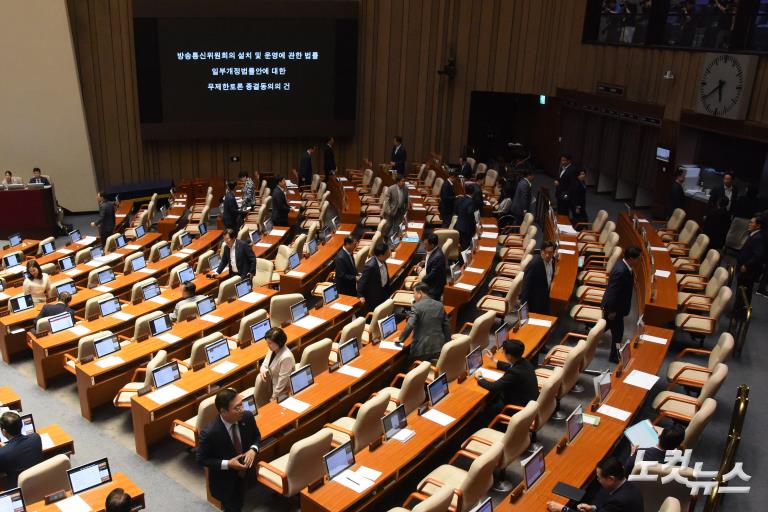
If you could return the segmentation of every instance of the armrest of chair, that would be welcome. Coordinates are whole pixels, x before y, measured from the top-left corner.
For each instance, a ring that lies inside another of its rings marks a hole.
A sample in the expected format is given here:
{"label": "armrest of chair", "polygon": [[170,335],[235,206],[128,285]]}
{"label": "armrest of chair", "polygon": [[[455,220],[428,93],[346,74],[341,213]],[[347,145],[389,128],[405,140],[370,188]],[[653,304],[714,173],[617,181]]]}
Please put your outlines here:
{"label": "armrest of chair", "polygon": [[489,446],[489,447],[493,445],[493,443],[483,438],[479,437],[476,435],[472,435],[461,445],[461,449],[464,450],[466,449],[470,442],[474,441],[484,445]]}
{"label": "armrest of chair", "polygon": [[132,382],[136,382],[144,379],[146,374],[146,368],[136,368],[131,379]]}
{"label": "armrest of chair", "polygon": [[588,335],[585,335],[573,332],[566,332],[560,342],[557,344],[562,345],[568,345],[568,340],[575,338],[580,339],[586,339]]}
{"label": "armrest of chair", "polygon": [[64,356],[65,361],[65,365],[70,361],[72,361],[75,365],[78,364],[79,360],[78,358],[68,353],[65,353]]}
{"label": "armrest of chair", "polygon": [[[589,230],[581,230],[577,235],[577,241],[581,241],[582,240],[588,236],[599,236],[599,233],[595,231]],[[577,226],[581,224],[590,225],[591,227],[591,223],[578,223]]]}
{"label": "armrest of chair", "polygon": [[689,303],[687,299],[682,305],[682,311],[686,313],[693,311],[702,312],[700,311],[709,312],[712,304],[704,302],[691,302]]}
{"label": "armrest of chair", "polygon": [[511,415],[502,414],[500,413],[495,416],[489,425],[488,428],[494,428],[497,424],[501,423],[502,424],[508,424],[511,419]]}
{"label": "armrest of chair", "polygon": [[288,489],[287,474],[281,470],[275,467],[264,461],[259,461],[257,466],[278,475],[281,479],[282,490],[276,490],[281,493]]}
{"label": "armrest of chair", "polygon": [[170,429],[171,433],[177,425],[188,429],[192,431],[193,433],[195,443],[197,446],[198,438],[198,432],[196,427],[182,420],[174,419],[171,425]]}
{"label": "armrest of chair", "polygon": [[178,363],[178,364],[187,368],[187,369],[191,369],[192,367],[192,366],[184,361],[175,358],[171,360],[174,361]]}
{"label": "armrest of chair", "polygon": [[328,428],[334,430],[335,430],[346,435],[350,437],[350,439],[354,439],[354,434],[352,431],[340,426],[332,424],[333,423],[326,423],[325,425],[324,423],[324,428]]}
{"label": "armrest of chair", "polygon": [[691,365],[685,365],[681,368],[677,372],[668,386],[666,390],[670,390],[676,385],[681,385],[693,387],[696,387],[696,385],[691,383],[695,381],[687,380],[681,384],[680,377],[685,371],[690,370],[708,374],[712,374],[712,370],[703,366],[690,364]]}
{"label": "armrest of chair", "polygon": [[[716,322],[714,318],[688,313],[686,313],[686,317],[681,324],[680,327],[691,332],[711,334],[713,332]],[[705,320],[709,322],[710,326],[708,331],[703,331],[705,330],[691,328],[685,329],[687,323],[692,319],[696,319]]]}
{"label": "armrest of chair", "polygon": [[705,288],[707,279],[703,275],[697,274],[688,274],[684,275],[678,284],[681,288],[684,287],[688,287],[701,290]]}
{"label": "armrest of chair", "polygon": [[452,466],[454,462],[460,457],[466,457],[471,459],[474,460],[478,458],[478,455],[475,454],[462,449],[459,449],[454,455],[449,462]]}
{"label": "armrest of chair", "polygon": [[585,300],[589,298],[590,295],[594,295],[593,300],[601,299],[601,293],[604,293],[605,290],[599,287],[587,286],[587,287],[579,298],[580,300],[583,299]]}
{"label": "armrest of chair", "polygon": [[653,425],[657,425],[661,420],[665,418],[669,418],[675,421],[680,421],[688,423],[692,418],[681,414],[670,411],[663,411],[658,413],[656,417],[652,422]]}
{"label": "armrest of chair", "polygon": [[512,413],[507,416],[511,416],[513,415],[517,412],[522,411],[524,407],[522,406],[515,405],[511,404],[508,404],[503,407],[501,414],[503,414],[507,411],[513,411]]}
{"label": "armrest of chair", "polygon": [[700,268],[700,264],[695,262],[683,262],[675,269],[679,272],[696,272]]}
{"label": "armrest of chair", "polygon": [[432,477],[428,477],[417,487],[417,491],[421,492],[426,485],[427,484],[431,484],[438,487],[441,487],[445,485],[444,482],[438,480]]}
{"label": "armrest of chair", "polygon": [[359,402],[353,405],[348,414],[349,417],[355,417],[359,409],[363,404]]}
{"label": "armrest of chair", "polygon": [[690,354],[698,355],[703,356],[708,356],[712,351],[707,349],[691,348],[685,348],[675,356],[674,360],[676,361],[680,360],[684,356]]}
{"label": "armrest of chair", "polygon": [[470,331],[474,324],[470,322],[465,322],[459,330],[457,334],[465,334],[464,330],[468,328]]}
{"label": "armrest of chair", "polygon": [[403,373],[398,373],[393,379],[391,382],[390,386],[394,387],[398,387],[396,385],[399,380],[404,379],[406,375]]}

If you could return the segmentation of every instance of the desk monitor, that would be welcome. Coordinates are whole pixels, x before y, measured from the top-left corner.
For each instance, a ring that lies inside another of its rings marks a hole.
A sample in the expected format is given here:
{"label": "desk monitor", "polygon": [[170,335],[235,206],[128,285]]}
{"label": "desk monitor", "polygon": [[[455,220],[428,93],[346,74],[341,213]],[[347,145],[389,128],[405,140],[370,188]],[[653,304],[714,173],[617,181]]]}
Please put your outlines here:
{"label": "desk monitor", "polygon": [[271,232],[273,228],[273,224],[270,218],[263,221],[263,234],[267,234]]}
{"label": "desk monitor", "polygon": [[41,248],[42,252],[43,255],[47,255],[50,254],[56,250],[55,243],[56,242],[48,242],[43,244]]}
{"label": "desk monitor", "polygon": [[265,334],[271,327],[269,318],[256,322],[250,326],[252,337],[252,341],[255,342],[259,341],[265,338]]}
{"label": "desk monitor", "polygon": [[51,334],[55,334],[59,332],[73,327],[74,323],[74,318],[70,312],[65,312],[48,318],[49,322],[50,330]]}
{"label": "desk monitor", "polygon": [[95,246],[91,248],[90,249],[90,254],[92,259],[96,259],[100,258],[104,256],[104,252],[103,247],[99,245],[100,246]]}
{"label": "desk monitor", "polygon": [[18,253],[14,253],[3,257],[3,263],[5,268],[10,268],[21,264],[20,256]]}
{"label": "desk monitor", "polygon": [[566,420],[568,439],[568,441],[570,444],[582,429],[583,425],[583,410],[582,405],[578,405],[568,417]]}
{"label": "desk monitor", "polygon": [[67,474],[72,492],[76,494],[112,481],[112,478],[107,457],[75,468],[67,470]]}
{"label": "desk monitor", "polygon": [[359,342],[357,338],[351,338],[339,346],[340,361],[343,366],[349,363],[360,355],[360,347]]}
{"label": "desk monitor", "polygon": [[192,242],[192,238],[190,233],[186,232],[183,232],[180,236],[179,238],[182,248],[187,246]]}
{"label": "desk monitor", "polygon": [[73,296],[77,293],[77,289],[75,284],[71,281],[67,281],[56,286],[56,292],[57,296],[64,292],[66,292]]}
{"label": "desk monitor", "polygon": [[336,285],[333,284],[323,289],[322,293],[323,297],[323,301],[326,306],[331,303],[337,299],[339,295]]}
{"label": "desk monitor", "polygon": [[145,301],[149,300],[160,295],[161,291],[158,283],[154,282],[141,287],[143,297]]}
{"label": "desk monitor", "polygon": [[69,270],[75,267],[75,263],[74,256],[71,255],[58,259],[58,264],[62,272]]}
{"label": "desk monitor", "polygon": [[461,263],[457,262],[450,266],[450,273],[453,283],[458,282],[461,276],[462,272]]}
{"label": "desk monitor", "polygon": [[196,226],[198,227],[198,232],[200,235],[201,236],[205,235],[207,233],[208,229],[207,225],[204,223],[200,223]]}
{"label": "desk monitor", "polygon": [[294,323],[308,315],[308,308],[306,300],[303,300],[291,306],[290,307],[290,312],[293,324]]}
{"label": "desk monitor", "polygon": [[619,354],[620,358],[619,362],[620,366],[622,372],[625,372],[631,361],[631,344],[629,339],[627,339],[624,344],[624,345],[619,348]]}
{"label": "desk monitor", "polygon": [[606,371],[596,376],[593,379],[594,386],[598,404],[602,404],[605,400],[611,390],[611,374]]}
{"label": "desk monitor", "polygon": [[258,414],[257,406],[254,399],[253,395],[249,395],[243,399],[242,404],[243,409],[250,412],[255,416]]}
{"label": "desk monitor", "polygon": [[26,512],[26,509],[22,491],[19,487],[17,487],[6,491],[0,492],[0,512]]}
{"label": "desk monitor", "polygon": [[31,182],[26,185],[26,188],[32,190],[37,189],[41,189],[45,187],[45,184],[41,182]]}
{"label": "desk monitor", "polygon": [[168,331],[172,328],[172,323],[169,316],[166,314],[162,316],[152,320],[149,322],[150,332],[153,337],[157,336]]}
{"label": "desk monitor", "polygon": [[338,230],[339,226],[339,221],[338,216],[334,216],[331,221],[331,223],[334,232]]}
{"label": "desk monitor", "polygon": [[530,489],[545,472],[545,460],[543,447],[539,447],[530,457],[521,463],[523,467],[524,477],[526,489]]}
{"label": "desk monitor", "polygon": [[154,386],[158,389],[164,386],[174,382],[180,379],[181,375],[177,361],[172,361],[170,362],[158,367],[152,371],[152,377]]}
{"label": "desk monitor", "polygon": [[466,362],[468,374],[471,376],[479,369],[481,368],[483,364],[482,347],[478,347],[471,351],[466,357]]}
{"label": "desk monitor", "polygon": [[34,307],[34,303],[31,294],[27,294],[11,298],[9,302],[12,313],[17,313]]}
{"label": "desk monitor", "polygon": [[462,252],[461,253],[461,257],[464,263],[465,267],[470,265],[471,263],[472,256],[472,252],[471,248],[470,248]]}
{"label": "desk monitor", "polygon": [[245,279],[235,285],[236,292],[237,298],[241,298],[251,292],[251,280]]}
{"label": "desk monitor", "polygon": [[254,230],[250,232],[250,237],[252,244],[256,244],[260,242],[261,240],[261,236],[257,230]]}
{"label": "desk monitor", "polygon": [[529,308],[527,302],[523,302],[518,309],[518,322],[520,328],[527,323],[529,318]]}
{"label": "desk monitor", "polygon": [[196,306],[198,314],[201,317],[215,311],[216,307],[215,300],[211,297],[205,297],[196,302]]}
{"label": "desk monitor", "polygon": [[135,238],[136,239],[138,239],[142,237],[145,233],[145,229],[143,225],[140,225],[134,228]]}
{"label": "desk monitor", "polygon": [[114,271],[110,268],[98,272],[97,276],[99,284],[104,285],[115,280],[115,276]]}
{"label": "desk monitor", "polygon": [[23,240],[22,236],[19,232],[14,234],[10,235],[8,239],[9,243],[9,247],[12,248],[17,246],[21,244]]}
{"label": "desk monitor", "polygon": [[323,459],[325,467],[329,480],[333,480],[337,476],[355,464],[355,459],[351,441],[347,441],[347,442],[332,450],[323,456]]}
{"label": "desk monitor", "polygon": [[492,498],[489,497],[484,500],[477,506],[470,510],[470,512],[493,512],[493,507]]}
{"label": "desk monitor", "polygon": [[504,341],[507,341],[509,338],[509,324],[505,322],[495,331],[495,339],[497,347],[501,347]]}
{"label": "desk monitor", "polygon": [[133,272],[138,271],[147,267],[146,261],[143,255],[141,255],[131,260],[131,267]]}
{"label": "desk monitor", "polygon": [[393,249],[394,249],[398,247],[401,241],[401,236],[400,238],[399,234],[394,234],[390,239],[390,244]]}
{"label": "desk monitor", "polygon": [[101,358],[119,351],[121,348],[119,341],[116,335],[112,334],[113,335],[108,335],[98,339],[94,340],[94,347],[97,358]]}
{"label": "desk monitor", "polygon": [[661,146],[656,146],[656,160],[661,162],[670,163],[671,150],[669,148],[665,148]]}
{"label": "desk monitor", "polygon": [[120,234],[116,239],[116,248],[119,249],[123,248],[127,243],[126,239],[125,239],[124,235]]}
{"label": "desk monitor", "polygon": [[182,285],[194,280],[195,276],[194,271],[190,266],[185,268],[178,272],[179,280]]}
{"label": "desk monitor", "polygon": [[429,384],[427,386],[428,397],[432,407],[436,406],[447,395],[449,391],[447,377],[445,372],[443,372]]}
{"label": "desk monitor", "polygon": [[313,376],[310,365],[306,365],[291,373],[290,378],[291,395],[295,395],[308,387],[314,383]]}
{"label": "desk monitor", "polygon": [[382,426],[385,440],[391,439],[401,430],[407,427],[407,418],[404,404],[401,404],[388,414],[381,418]]}
{"label": "desk monitor", "polygon": [[295,269],[300,263],[300,258],[297,252],[293,252],[289,257],[288,259],[287,270],[289,271]]}
{"label": "desk monitor", "polygon": [[70,239],[70,243],[74,243],[81,240],[82,236],[79,230],[75,228],[75,230],[69,232],[68,235]]}
{"label": "desk monitor", "polygon": [[330,227],[327,226],[321,230],[320,235],[320,236],[324,242],[328,242],[333,235],[333,232]]}
{"label": "desk monitor", "polygon": [[164,243],[166,244],[161,245],[158,252],[159,254],[159,259],[163,259],[171,255],[171,249],[170,244]]}
{"label": "desk monitor", "polygon": [[307,242],[308,248],[308,252],[310,256],[315,254],[317,251],[317,240],[314,238]]}
{"label": "desk monitor", "polygon": [[227,338],[223,338],[205,346],[205,353],[208,364],[211,365],[229,356],[230,352]]}
{"label": "desk monitor", "polygon": [[[21,434],[25,436],[36,432],[36,431],[32,414],[27,414],[23,415],[19,415],[21,419],[22,426],[21,430]],[[8,439],[0,432],[0,440],[3,443],[7,443]]]}
{"label": "desk monitor", "polygon": [[212,271],[217,270],[221,261],[221,257],[217,254],[214,254],[209,257],[208,262],[208,266],[210,271]]}
{"label": "desk monitor", "polygon": [[384,340],[396,332],[397,328],[397,321],[393,313],[382,320],[379,320],[379,330],[381,334],[381,339]]}
{"label": "desk monitor", "polygon": [[99,306],[100,312],[102,317],[106,317],[115,313],[121,310],[121,305],[118,298],[110,298],[99,302]]}

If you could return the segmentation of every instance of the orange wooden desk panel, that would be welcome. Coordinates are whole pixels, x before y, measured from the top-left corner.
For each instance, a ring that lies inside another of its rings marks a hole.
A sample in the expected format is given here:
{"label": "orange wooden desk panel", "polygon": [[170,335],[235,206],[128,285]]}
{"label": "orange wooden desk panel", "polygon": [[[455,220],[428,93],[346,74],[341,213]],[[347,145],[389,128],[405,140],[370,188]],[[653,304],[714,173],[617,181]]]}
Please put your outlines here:
{"label": "orange wooden desk panel", "polygon": [[[545,457],[546,472],[536,483],[531,490],[526,492],[513,504],[507,496],[495,509],[501,512],[508,511],[528,511],[545,510],[546,503],[551,500],[564,504],[568,500],[550,492],[559,481],[578,487],[584,486],[593,476],[597,463],[606,456],[622,438],[624,430],[634,421],[633,417],[640,409],[648,393],[645,389],[623,383],[624,378],[635,369],[655,375],[662,366],[669,344],[663,345],[650,342],[641,341],[639,346],[633,349],[631,361],[625,373],[618,379],[614,375],[612,379],[612,388],[606,400],[606,404],[631,412],[632,416],[624,422],[590,411],[585,412],[601,416],[600,424],[596,427],[585,424],[582,430],[572,444],[568,446],[558,455],[554,447]],[[656,327],[646,326],[645,333],[670,340],[672,336],[672,331]]]}
{"label": "orange wooden desk panel", "polygon": [[28,239],[23,239],[19,245],[12,247],[8,247],[4,249],[0,250],[0,259],[10,254],[20,251],[26,256],[34,256],[30,253],[33,253],[37,250],[40,240]]}
{"label": "orange wooden desk panel", "polygon": [[[567,254],[559,253],[555,268],[555,274],[553,277],[550,289],[550,297],[551,309],[554,314],[558,314],[564,311],[569,302],[574,289],[578,270],[578,249],[575,235],[561,234],[559,236],[561,243],[560,249],[570,250],[575,254]],[[545,222],[544,231],[545,239],[551,240],[555,240],[555,233],[558,228],[552,224],[548,215]],[[561,215],[557,217],[559,223],[570,225],[570,220],[566,215]],[[562,245],[563,241],[574,243],[574,245]]]}
{"label": "orange wooden desk panel", "polygon": [[[92,511],[97,512],[104,512],[106,497],[113,490],[117,488],[122,488],[125,492],[131,496],[133,506],[145,507],[144,492],[123,473],[118,472],[112,474],[113,480],[108,483],[83,492],[78,495],[88,504]],[[45,505],[44,500],[30,504],[26,504],[26,508],[31,512],[60,512],[59,507],[55,504]],[[71,490],[66,494],[71,497]]]}
{"label": "orange wooden desk panel", "polygon": [[[275,227],[269,234],[263,235],[259,244],[252,245],[252,250],[257,258],[273,259],[279,245],[289,243],[287,239],[290,234],[290,228],[286,227]],[[252,231],[257,230],[261,232],[261,228],[256,222],[257,213],[250,213],[245,220],[244,226]],[[271,234],[277,231],[284,231],[279,234]]]}
{"label": "orange wooden desk panel", "polygon": [[41,266],[47,263],[55,263],[60,258],[69,254],[74,254],[78,251],[97,245],[99,240],[98,237],[90,236],[84,236],[80,241],[66,245],[47,255],[36,258],[38,262]]}
{"label": "orange wooden desk panel", "polygon": [[[493,263],[495,259],[498,233],[495,228],[484,228],[478,238],[477,248],[473,254],[468,267],[480,269],[482,273],[470,272],[464,269],[456,283],[445,285],[443,301],[445,305],[450,305],[458,308],[472,301],[479,291],[485,281],[494,270]],[[468,285],[474,287],[469,290],[456,285],[459,284]],[[481,219],[485,224],[490,225],[490,221],[486,219]],[[483,237],[483,233],[489,236]],[[491,251],[483,249],[492,249]]]}
{"label": "orange wooden desk panel", "polygon": [[22,403],[20,398],[12,388],[4,386],[0,388],[0,406],[7,407],[11,409],[20,410],[22,409]]}
{"label": "orange wooden desk panel", "polygon": [[126,225],[132,211],[134,207],[134,200],[130,199],[118,201],[120,202],[115,212],[115,232],[122,230]]}
{"label": "orange wooden desk panel", "polygon": [[537,355],[539,351],[545,343],[547,337],[554,328],[558,320],[557,317],[534,313],[530,313],[529,318],[533,318],[541,320],[548,320],[552,324],[548,327],[533,325],[526,323],[516,332],[509,331],[508,339],[516,339],[520,341],[525,345],[524,354],[524,358],[530,358]]}
{"label": "orange wooden desk panel", "polygon": [[172,206],[168,211],[166,216],[157,222],[157,230],[159,235],[165,240],[171,240],[173,233],[178,229],[180,221],[181,221],[186,211],[186,206]]}
{"label": "orange wooden desk panel", "polygon": [[[279,288],[281,293],[302,293],[311,292],[311,287],[328,275],[334,264],[334,258],[343,245],[343,241],[346,235],[340,234],[335,234],[324,244],[318,246],[316,253],[306,258],[302,254],[299,265],[292,271],[280,274],[280,281]],[[342,224],[338,229],[342,231],[353,231],[356,226],[349,224]]]}
{"label": "orange wooden desk panel", "polygon": [[69,455],[75,453],[74,442],[71,436],[64,431],[59,424],[52,424],[50,425],[36,429],[38,434],[48,434],[53,442],[53,446],[43,450],[44,458],[49,458],[58,454],[65,454]]}

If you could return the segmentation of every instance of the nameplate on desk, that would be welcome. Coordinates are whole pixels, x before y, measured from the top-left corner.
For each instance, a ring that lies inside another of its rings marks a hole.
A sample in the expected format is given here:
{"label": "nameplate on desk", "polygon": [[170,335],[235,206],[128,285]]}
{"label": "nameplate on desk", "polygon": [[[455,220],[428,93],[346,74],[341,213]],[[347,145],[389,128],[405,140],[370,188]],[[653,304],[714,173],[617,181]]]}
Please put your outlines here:
{"label": "nameplate on desk", "polygon": [[481,238],[490,239],[496,239],[498,235],[496,232],[484,232],[481,234]]}
{"label": "nameplate on desk", "polygon": [[501,372],[484,368],[478,370],[481,372],[481,376],[485,379],[491,381],[496,381],[500,379],[504,374]]}
{"label": "nameplate on desk", "polygon": [[142,248],[142,246],[137,244],[127,244],[129,245],[125,245],[124,248],[130,250],[138,250]]}
{"label": "nameplate on desk", "polygon": [[332,309],[338,310],[343,312],[347,312],[351,310],[353,307],[339,302],[335,302],[329,307]]}
{"label": "nameplate on desk", "polygon": [[379,347],[383,349],[390,350],[402,351],[403,347],[398,345],[394,342],[390,341],[381,341],[379,345]]}
{"label": "nameplate on desk", "polygon": [[72,250],[64,248],[63,248],[56,251],[58,253],[66,255],[71,254],[75,251]]}
{"label": "nameplate on desk", "polygon": [[648,390],[652,389],[655,384],[659,380],[658,376],[634,369],[624,380],[624,383],[637,387]]}
{"label": "nameplate on desk", "polygon": [[411,209],[414,211],[424,211],[427,209],[423,206],[419,206],[414,205]]}
{"label": "nameplate on desk", "polygon": [[325,320],[311,315],[308,315],[293,323],[295,325],[307,330],[311,330],[325,323]]}
{"label": "nameplate on desk", "polygon": [[668,252],[670,250],[666,247],[660,246],[651,246],[651,250],[654,251],[664,252]]}
{"label": "nameplate on desk", "polygon": [[200,317],[199,318],[204,321],[211,323],[218,323],[223,322],[224,318],[219,316],[210,314],[207,314]]}
{"label": "nameplate on desk", "polygon": [[604,404],[600,406],[596,412],[603,415],[611,417],[620,421],[625,421],[629,419],[632,414],[628,411]]}
{"label": "nameplate on desk", "polygon": [[562,240],[559,243],[559,245],[564,246],[571,246],[575,247],[576,246],[576,242],[572,241]]}
{"label": "nameplate on desk", "polygon": [[180,215],[174,215],[170,214],[165,216],[166,219],[179,219],[180,217]]}
{"label": "nameplate on desk", "polygon": [[181,340],[182,338],[178,336],[174,335],[170,333],[164,333],[160,335],[157,338],[166,343],[171,344],[175,343]]}
{"label": "nameplate on desk", "polygon": [[465,267],[464,271],[481,274],[485,271],[483,269],[472,267]]}
{"label": "nameplate on desk", "polygon": [[0,300],[5,300],[10,298],[10,295],[0,292]]}
{"label": "nameplate on desk", "polygon": [[83,271],[78,269],[71,269],[66,271],[63,273],[69,276],[72,277],[79,275],[83,273]]}
{"label": "nameplate on desk", "polygon": [[435,409],[431,409],[424,413],[422,417],[429,420],[442,426],[446,426],[455,421],[455,418],[452,417]]}
{"label": "nameplate on desk", "polygon": [[263,242],[258,242],[255,244],[257,247],[266,248],[271,248],[272,246],[272,244]]}
{"label": "nameplate on desk", "polygon": [[659,337],[646,334],[642,334],[640,337],[641,340],[650,342],[663,345],[666,345],[668,341],[667,339]]}
{"label": "nameplate on desk", "polygon": [[649,223],[651,222],[647,219],[643,218],[639,218],[638,221],[642,223]]}
{"label": "nameplate on desk", "polygon": [[87,327],[83,325],[76,325],[68,329],[68,331],[78,336],[82,336],[87,334],[91,332],[91,330]]}
{"label": "nameplate on desk", "polygon": [[230,361],[225,361],[212,368],[212,372],[213,371],[220,374],[224,374],[238,367],[238,364]]}
{"label": "nameplate on desk", "polygon": [[424,223],[418,222],[409,222],[407,227],[409,228],[416,229],[423,229],[424,225]]}
{"label": "nameplate on desk", "polygon": [[244,302],[249,303],[256,303],[266,298],[266,295],[256,292],[250,292],[237,300]]}
{"label": "nameplate on desk", "polygon": [[537,326],[546,327],[548,328],[552,326],[552,322],[549,320],[533,318],[529,318],[528,320],[528,324],[531,325]]}
{"label": "nameplate on desk", "polygon": [[347,365],[343,365],[338,369],[338,373],[344,374],[352,377],[357,378],[362,377],[366,372],[366,370]]}
{"label": "nameplate on desk", "polygon": [[93,260],[86,262],[85,265],[93,268],[101,266],[104,263],[96,259],[93,259]]}
{"label": "nameplate on desk", "polygon": [[566,234],[577,235],[578,233],[571,225],[565,224],[558,224],[557,227],[559,232]]}
{"label": "nameplate on desk", "polygon": [[131,314],[121,311],[120,311],[113,313],[111,316],[118,319],[119,320],[123,321],[127,321],[133,319],[135,316]]}
{"label": "nameplate on desk", "polygon": [[45,450],[49,449],[54,447],[54,443],[52,439],[48,433],[41,433],[40,436],[42,444],[42,449]]}
{"label": "nameplate on desk", "polygon": [[284,236],[287,232],[287,230],[276,229],[272,229],[269,233],[269,235],[274,236]]}
{"label": "nameplate on desk", "polygon": [[335,179],[340,182],[344,182],[348,181],[346,177],[344,177],[340,176]]}
{"label": "nameplate on desk", "polygon": [[75,495],[64,499],[60,501],[55,502],[55,506],[62,512],[89,512],[93,509],[84,501],[80,495]]}
{"label": "nameplate on desk", "polygon": [[395,265],[402,265],[404,262],[404,260],[402,260],[394,258],[388,258],[386,261],[387,263]]}
{"label": "nameplate on desk", "polygon": [[654,275],[659,277],[661,278],[665,278],[669,277],[671,273],[670,271],[657,269]]}
{"label": "nameplate on desk", "polygon": [[287,276],[302,278],[307,275],[306,274],[305,272],[295,271],[296,270],[292,270],[286,273]]}
{"label": "nameplate on desk", "polygon": [[278,403],[280,406],[292,411],[300,414],[309,408],[311,404],[298,400],[293,397],[289,397]]}
{"label": "nameplate on desk", "polygon": [[289,201],[289,204],[296,205],[301,205],[302,203],[302,201],[292,200],[294,201]]}
{"label": "nameplate on desk", "polygon": [[156,296],[148,300],[152,302],[162,305],[168,304],[171,300],[161,296]]}
{"label": "nameplate on desk", "polygon": [[477,249],[480,251],[485,252],[491,252],[495,253],[496,251],[496,247],[491,247],[481,246]]}
{"label": "nameplate on desk", "polygon": [[335,233],[335,234],[340,235],[350,235],[351,233],[351,231],[347,230],[337,230]]}
{"label": "nameplate on desk", "polygon": [[471,285],[464,283],[455,283],[453,286],[457,288],[458,288],[470,291],[475,289],[475,285]]}
{"label": "nameplate on desk", "polygon": [[576,251],[568,249],[562,249],[562,248],[558,250],[559,254],[561,254],[574,255]]}
{"label": "nameplate on desk", "polygon": [[117,356],[109,356],[99,360],[93,363],[100,368],[104,369],[119,365],[125,362],[121,357]]}
{"label": "nameplate on desk", "polygon": [[407,428],[403,428],[396,433],[391,439],[396,440],[402,443],[404,443],[411,439],[415,435],[415,431]]}
{"label": "nameplate on desk", "polygon": [[159,405],[162,405],[185,395],[185,391],[174,384],[167,384],[167,385],[146,395],[146,397],[150,399]]}

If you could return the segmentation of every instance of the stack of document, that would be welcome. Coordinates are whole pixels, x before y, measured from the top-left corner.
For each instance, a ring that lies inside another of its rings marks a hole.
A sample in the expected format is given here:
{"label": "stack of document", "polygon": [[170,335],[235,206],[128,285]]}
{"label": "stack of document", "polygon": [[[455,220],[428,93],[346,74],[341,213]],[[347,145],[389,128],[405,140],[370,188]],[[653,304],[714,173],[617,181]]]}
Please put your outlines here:
{"label": "stack of document", "polygon": [[403,428],[396,433],[392,438],[392,439],[403,443],[408,441],[410,439],[415,435],[415,431],[407,428]]}
{"label": "stack of document", "polygon": [[435,409],[431,409],[421,416],[442,426],[446,426],[456,420],[452,417]]}
{"label": "stack of document", "polygon": [[382,473],[369,468],[361,467],[354,471],[347,469],[332,480],[358,493],[361,493],[373,486],[375,481]]}

